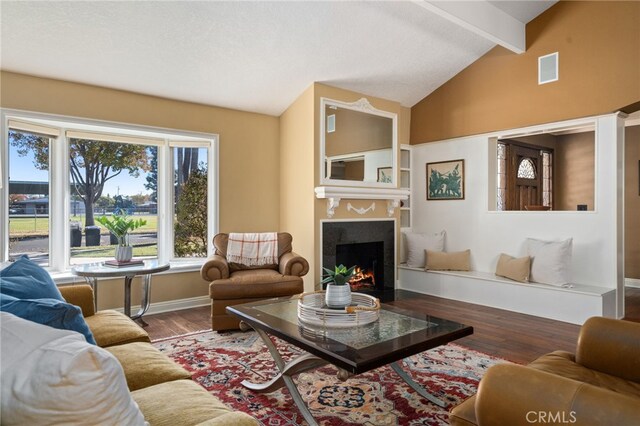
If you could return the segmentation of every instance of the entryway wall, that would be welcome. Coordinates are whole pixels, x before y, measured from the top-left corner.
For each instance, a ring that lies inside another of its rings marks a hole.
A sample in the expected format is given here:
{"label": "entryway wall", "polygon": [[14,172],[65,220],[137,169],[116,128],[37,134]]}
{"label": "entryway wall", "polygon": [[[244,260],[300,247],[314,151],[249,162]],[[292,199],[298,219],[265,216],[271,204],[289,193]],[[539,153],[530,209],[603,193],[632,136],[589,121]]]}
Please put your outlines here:
{"label": "entryway wall", "polygon": [[624,232],[625,242],[625,273],[626,283],[636,287],[640,287],[640,169],[640,125],[625,127],[625,228]]}

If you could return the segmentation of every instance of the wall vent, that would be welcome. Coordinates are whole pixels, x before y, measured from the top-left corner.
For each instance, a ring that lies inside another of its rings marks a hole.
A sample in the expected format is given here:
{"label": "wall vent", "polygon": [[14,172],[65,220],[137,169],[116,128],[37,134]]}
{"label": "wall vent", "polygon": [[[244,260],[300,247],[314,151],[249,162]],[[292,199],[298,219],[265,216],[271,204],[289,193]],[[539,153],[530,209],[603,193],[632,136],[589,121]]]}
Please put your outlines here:
{"label": "wall vent", "polygon": [[559,74],[558,69],[559,57],[558,52],[538,57],[538,83],[539,85],[548,83],[556,81],[559,79]]}

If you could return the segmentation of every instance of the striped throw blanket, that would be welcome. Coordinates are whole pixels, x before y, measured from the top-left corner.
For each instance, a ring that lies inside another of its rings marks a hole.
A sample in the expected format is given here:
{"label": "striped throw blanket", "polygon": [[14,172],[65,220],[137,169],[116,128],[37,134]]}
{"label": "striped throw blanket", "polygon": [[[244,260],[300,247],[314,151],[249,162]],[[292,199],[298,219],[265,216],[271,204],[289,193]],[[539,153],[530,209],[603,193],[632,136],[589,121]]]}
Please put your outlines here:
{"label": "striped throw blanket", "polygon": [[270,233],[229,233],[227,252],[227,261],[241,264],[247,266],[258,266],[278,263],[278,254],[277,233],[274,232]]}

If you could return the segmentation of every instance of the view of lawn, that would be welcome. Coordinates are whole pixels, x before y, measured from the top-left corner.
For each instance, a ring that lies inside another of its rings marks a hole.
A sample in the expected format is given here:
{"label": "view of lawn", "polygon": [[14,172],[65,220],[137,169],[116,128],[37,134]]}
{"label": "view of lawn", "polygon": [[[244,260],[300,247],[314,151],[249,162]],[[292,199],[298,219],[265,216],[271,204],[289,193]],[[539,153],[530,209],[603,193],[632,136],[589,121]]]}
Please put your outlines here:
{"label": "view of lawn", "polygon": [[[73,248],[71,254],[72,258],[109,258],[114,257],[115,245],[108,245],[110,246],[90,247],[83,247]],[[136,257],[157,256],[157,245],[153,245],[151,246],[133,247],[133,256]]]}
{"label": "view of lawn", "polygon": [[[49,225],[47,217],[10,217],[9,231],[10,237],[25,236],[45,236],[49,234]],[[157,232],[158,220],[157,215],[135,215],[134,218],[139,219],[143,219],[147,221],[146,225],[140,228],[136,229],[133,233]],[[73,222],[80,222],[84,228],[84,216],[71,216],[70,219]],[[101,234],[108,234],[108,231],[102,227]]]}

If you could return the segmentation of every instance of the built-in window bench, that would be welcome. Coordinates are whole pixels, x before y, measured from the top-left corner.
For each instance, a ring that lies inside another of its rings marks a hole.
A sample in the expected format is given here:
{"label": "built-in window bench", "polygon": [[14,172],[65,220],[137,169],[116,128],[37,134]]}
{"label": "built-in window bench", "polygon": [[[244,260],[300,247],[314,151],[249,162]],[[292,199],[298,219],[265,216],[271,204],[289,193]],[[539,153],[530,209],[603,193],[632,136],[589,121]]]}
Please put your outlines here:
{"label": "built-in window bench", "polygon": [[499,277],[492,273],[473,271],[426,271],[421,268],[413,268],[402,264],[398,266],[398,289],[414,291],[420,293],[523,313],[582,325],[591,316],[615,317],[615,289],[589,285],[573,284],[562,287],[536,283],[522,283]]}

